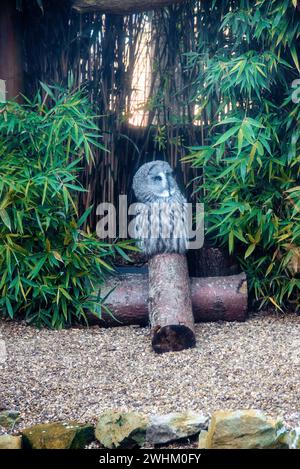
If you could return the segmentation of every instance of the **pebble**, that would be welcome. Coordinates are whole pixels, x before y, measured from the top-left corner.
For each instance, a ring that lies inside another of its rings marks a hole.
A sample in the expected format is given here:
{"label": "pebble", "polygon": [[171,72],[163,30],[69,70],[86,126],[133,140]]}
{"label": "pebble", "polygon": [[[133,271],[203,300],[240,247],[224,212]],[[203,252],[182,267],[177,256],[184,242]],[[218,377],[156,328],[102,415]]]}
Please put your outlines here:
{"label": "pebble", "polygon": [[0,408],[20,410],[22,420],[14,427],[14,433],[34,424],[63,420],[96,423],[98,415],[108,409],[143,412],[147,415],[164,414],[171,412],[191,410],[209,415],[218,409],[260,409],[275,418],[281,415],[288,426],[300,426],[300,407],[299,403],[300,387],[300,317],[295,315],[260,314],[251,316],[245,323],[204,323],[196,325],[197,348],[159,355],[152,352],[148,328],[121,327],[105,329],[97,327],[83,328],[74,328],[58,331],[36,329],[21,322],[0,321],[0,334],[6,345],[7,357],[0,365],[1,382],[0,387]]}

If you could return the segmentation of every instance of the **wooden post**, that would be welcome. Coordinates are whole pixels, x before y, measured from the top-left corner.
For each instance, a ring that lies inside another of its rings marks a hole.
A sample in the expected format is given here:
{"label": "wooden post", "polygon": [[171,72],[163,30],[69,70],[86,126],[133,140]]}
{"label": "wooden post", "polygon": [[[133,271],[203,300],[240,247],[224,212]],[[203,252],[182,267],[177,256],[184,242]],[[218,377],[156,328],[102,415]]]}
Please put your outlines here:
{"label": "wooden post", "polygon": [[20,101],[19,93],[23,91],[23,74],[22,51],[22,44],[20,31],[20,21],[16,9],[16,5],[15,1],[9,0],[1,0],[0,7],[0,79],[5,81],[6,85],[6,99],[11,99],[16,98]]}
{"label": "wooden post", "polygon": [[149,270],[149,318],[151,330],[152,344],[153,349],[158,353],[173,351],[178,351],[195,346],[194,320],[192,310],[190,287],[186,257],[187,256],[175,253],[169,254],[158,254],[150,258],[148,266]]}

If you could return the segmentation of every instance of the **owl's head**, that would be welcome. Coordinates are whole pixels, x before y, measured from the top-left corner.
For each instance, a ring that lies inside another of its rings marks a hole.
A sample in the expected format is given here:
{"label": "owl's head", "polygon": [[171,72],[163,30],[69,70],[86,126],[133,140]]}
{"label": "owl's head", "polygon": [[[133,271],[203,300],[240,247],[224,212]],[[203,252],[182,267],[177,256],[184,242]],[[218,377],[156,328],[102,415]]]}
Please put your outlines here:
{"label": "owl's head", "polygon": [[168,198],[175,194],[175,192],[179,190],[176,182],[174,178],[172,169],[167,162],[158,160],[142,165],[136,173],[133,179],[133,189],[137,199],[141,202],[150,201],[153,197],[162,199],[163,200]]}

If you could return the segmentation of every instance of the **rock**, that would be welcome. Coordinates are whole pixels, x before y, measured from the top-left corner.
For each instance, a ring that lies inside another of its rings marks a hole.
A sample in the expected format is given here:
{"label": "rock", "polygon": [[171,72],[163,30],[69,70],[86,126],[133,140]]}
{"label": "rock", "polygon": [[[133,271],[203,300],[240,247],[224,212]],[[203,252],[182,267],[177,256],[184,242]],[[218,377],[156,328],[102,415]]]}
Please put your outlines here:
{"label": "rock", "polygon": [[20,418],[20,412],[19,412],[15,410],[4,410],[0,412],[0,426],[5,427],[3,428],[9,429],[13,428]]}
{"label": "rock", "polygon": [[289,432],[288,439],[289,448],[292,449],[300,449],[300,427],[297,427]]}
{"label": "rock", "polygon": [[6,435],[0,435],[0,450],[7,449],[21,449],[22,445],[22,440],[21,436],[15,436],[4,434]]}
{"label": "rock", "polygon": [[95,432],[95,435],[98,441],[106,448],[112,449],[115,448],[132,448],[144,445],[148,420],[144,415],[136,412],[127,412],[107,411],[101,415],[97,424]]}
{"label": "rock", "polygon": [[288,444],[283,437],[286,433],[282,423],[278,420],[273,420],[267,417],[263,412],[256,410],[240,410],[238,411],[221,411],[215,412],[212,416],[211,422],[206,435],[200,434],[199,443],[199,448],[204,449],[265,449],[288,448]]}
{"label": "rock", "polygon": [[161,444],[188,437],[197,434],[202,430],[207,429],[209,418],[201,414],[190,411],[182,413],[172,413],[164,415],[160,415],[151,417],[149,423],[147,430],[146,437],[147,442],[154,444]]}
{"label": "rock", "polygon": [[78,449],[83,448],[92,441],[94,440],[94,428],[88,424],[81,424],[74,422],[66,423],[59,422],[53,423],[35,425],[22,431],[23,441],[24,448],[39,449]]}
{"label": "rock", "polygon": [[200,432],[198,444],[198,449],[206,449],[206,441],[208,433],[208,431],[204,431],[206,430]]}

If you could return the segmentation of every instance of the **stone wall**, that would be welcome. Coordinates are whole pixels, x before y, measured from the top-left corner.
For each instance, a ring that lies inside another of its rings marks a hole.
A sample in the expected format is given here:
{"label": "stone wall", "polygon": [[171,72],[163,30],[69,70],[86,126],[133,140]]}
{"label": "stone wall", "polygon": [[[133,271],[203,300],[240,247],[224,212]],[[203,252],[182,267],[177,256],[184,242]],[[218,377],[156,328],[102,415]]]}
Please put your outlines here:
{"label": "stone wall", "polygon": [[123,448],[131,449],[140,447],[148,448],[177,443],[187,448],[210,449],[300,449],[300,428],[288,429],[280,419],[272,419],[265,415],[261,410],[250,410],[231,411],[221,410],[214,413],[210,417],[203,414],[191,411],[162,415],[146,416],[141,413],[133,412],[107,411],[99,416],[96,426],[87,423],[83,424],[76,422],[58,422],[35,425],[24,429],[18,435],[12,430],[20,417],[18,412],[11,410],[0,411],[0,428],[6,429],[7,433],[0,436],[0,449],[74,449],[91,447],[112,449]]}

